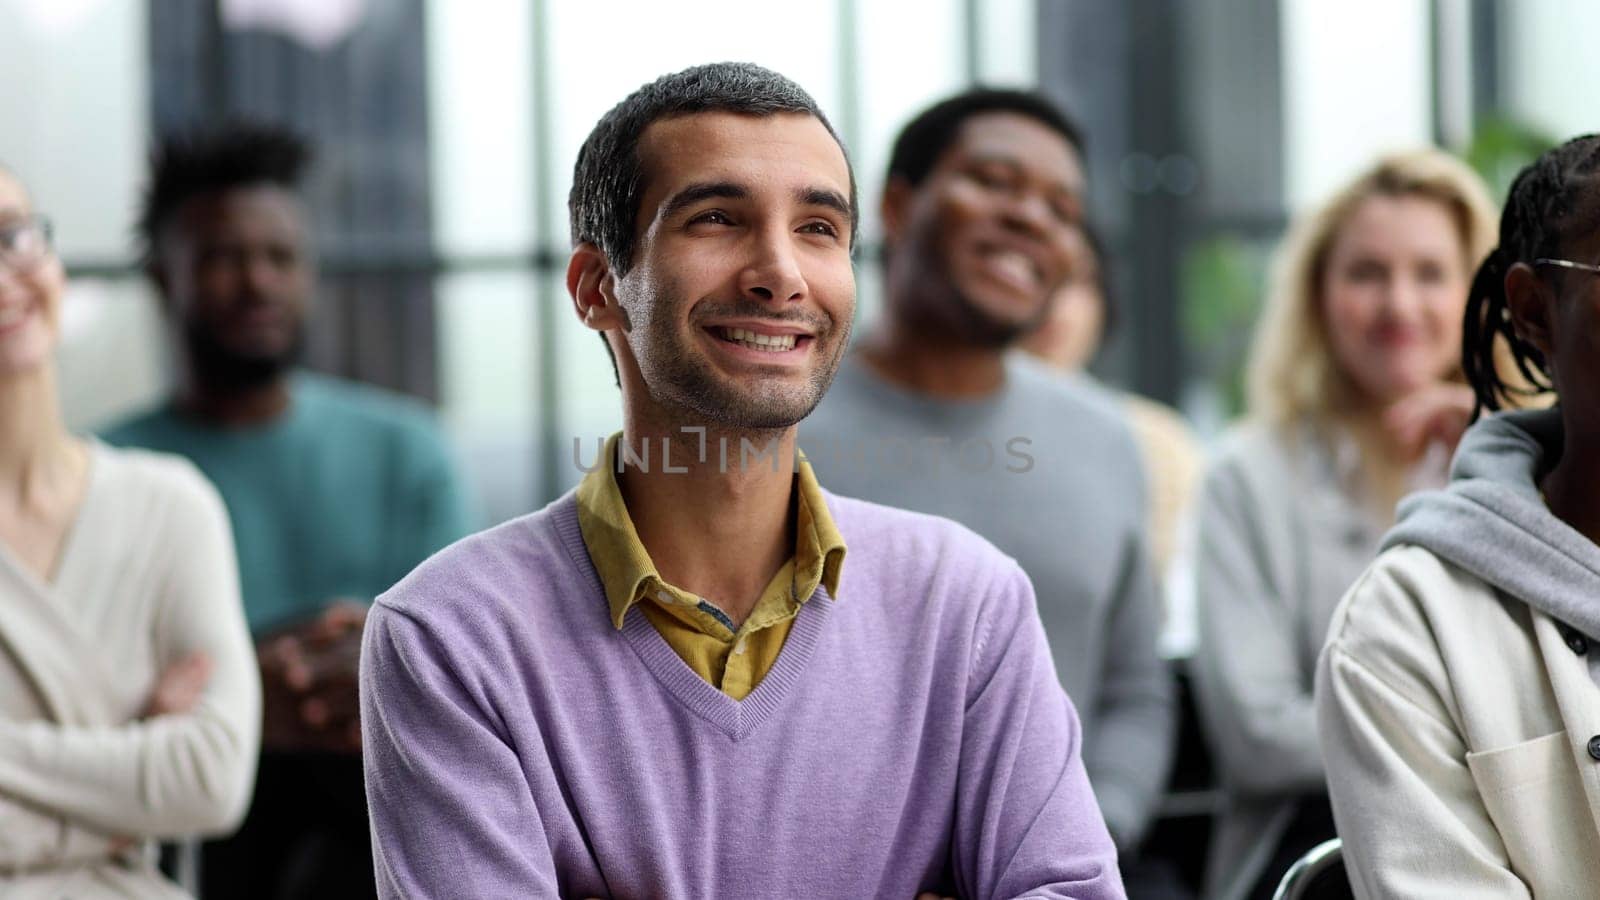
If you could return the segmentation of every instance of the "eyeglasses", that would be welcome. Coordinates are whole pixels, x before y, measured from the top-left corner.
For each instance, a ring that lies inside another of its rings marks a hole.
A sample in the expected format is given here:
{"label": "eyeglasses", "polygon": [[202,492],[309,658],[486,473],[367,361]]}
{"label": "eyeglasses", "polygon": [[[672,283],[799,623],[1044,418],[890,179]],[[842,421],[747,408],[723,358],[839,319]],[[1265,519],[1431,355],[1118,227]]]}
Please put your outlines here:
{"label": "eyeglasses", "polygon": [[1600,266],[1581,263],[1568,260],[1551,258],[1539,258],[1532,261],[1534,265],[1548,265],[1596,274],[1600,274]]}
{"label": "eyeglasses", "polygon": [[17,272],[29,271],[39,264],[49,253],[52,245],[53,229],[52,223],[44,215],[34,214],[0,224],[0,263]]}

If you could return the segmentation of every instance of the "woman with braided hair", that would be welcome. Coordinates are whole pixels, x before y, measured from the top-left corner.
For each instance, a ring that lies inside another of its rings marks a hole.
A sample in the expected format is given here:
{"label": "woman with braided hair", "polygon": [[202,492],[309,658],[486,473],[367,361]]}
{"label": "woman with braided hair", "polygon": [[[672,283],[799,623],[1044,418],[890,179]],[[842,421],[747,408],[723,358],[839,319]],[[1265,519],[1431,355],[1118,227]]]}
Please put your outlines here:
{"label": "woman with braided hair", "polygon": [[1249,418],[1226,437],[1204,480],[1199,500],[1195,567],[1199,643],[1191,663],[1198,707],[1226,797],[1208,860],[1208,896],[1225,899],[1269,897],[1288,864],[1335,833],[1314,725],[1312,683],[1317,655],[1338,600],[1375,555],[1402,492],[1445,484],[1448,456],[1472,412],[1474,398],[1458,363],[1463,309],[1473,270],[1494,243],[1495,215],[1487,189],[1469,167],[1439,150],[1420,150],[1382,158],[1294,226],[1278,258],[1276,277],[1252,352]]}
{"label": "woman with braided hair", "polygon": [[[1578,897],[1600,892],[1600,643],[1600,407],[1600,136],[1587,135],[1549,151],[1522,172],[1510,188],[1496,247],[1473,280],[1463,337],[1463,366],[1481,410],[1495,411],[1529,391],[1550,390],[1560,399],[1553,409],[1502,412],[1479,419],[1462,438],[1446,489],[1412,497],[1402,504],[1384,551],[1342,600],[1316,673],[1318,722],[1335,817],[1345,844],[1346,866],[1358,896]],[[1526,386],[1508,382],[1494,349],[1504,341]]]}

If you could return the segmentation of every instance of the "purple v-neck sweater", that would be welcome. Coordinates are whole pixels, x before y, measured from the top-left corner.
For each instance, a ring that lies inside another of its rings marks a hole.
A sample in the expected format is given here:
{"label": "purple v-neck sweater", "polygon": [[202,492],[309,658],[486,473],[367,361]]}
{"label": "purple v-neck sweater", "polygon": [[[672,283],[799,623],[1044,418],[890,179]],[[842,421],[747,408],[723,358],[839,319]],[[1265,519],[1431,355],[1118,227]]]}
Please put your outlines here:
{"label": "purple v-neck sweater", "polygon": [[803,607],[772,670],[744,701],[735,701],[700,679],[634,608],[617,631],[579,530],[574,497],[570,493],[543,510],[466,539],[436,555],[378,600],[368,621],[360,674],[365,763],[379,890],[384,897],[867,898],[910,900],[923,889],[964,897],[1123,897],[1114,851],[1083,769],[1078,721],[1056,678],[1028,580],[1013,561],[953,522],[828,495],[829,506],[849,548],[837,600],[820,593]]}

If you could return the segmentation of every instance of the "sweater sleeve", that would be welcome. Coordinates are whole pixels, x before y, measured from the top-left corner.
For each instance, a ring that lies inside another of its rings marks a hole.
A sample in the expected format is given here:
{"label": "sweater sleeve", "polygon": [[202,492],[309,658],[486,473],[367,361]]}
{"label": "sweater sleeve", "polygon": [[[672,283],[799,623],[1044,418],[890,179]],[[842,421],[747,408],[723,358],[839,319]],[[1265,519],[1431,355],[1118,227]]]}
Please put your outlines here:
{"label": "sweater sleeve", "polygon": [[554,897],[559,892],[552,854],[544,839],[545,829],[513,747],[508,744],[486,704],[468,690],[448,651],[414,620],[379,601],[367,619],[361,663],[361,716],[367,794],[379,895],[386,898],[477,897]]}
{"label": "sweater sleeve", "polygon": [[1143,536],[1135,534],[1121,563],[1111,604],[1099,697],[1075,699],[1080,703],[1096,703],[1093,730],[1084,737],[1084,762],[1109,828],[1119,847],[1128,852],[1137,846],[1158,805],[1168,777],[1176,736],[1176,707],[1171,673],[1159,654],[1160,613],[1156,588],[1143,549]]}
{"label": "sweater sleeve", "polygon": [[1198,705],[1223,783],[1238,790],[1269,795],[1323,789],[1323,767],[1314,724],[1309,661],[1303,664],[1297,654],[1291,588],[1278,577],[1271,558],[1272,549],[1295,536],[1269,534],[1271,527],[1244,477],[1241,460],[1230,459],[1220,463],[1206,478],[1199,507],[1196,576],[1199,641],[1193,664]]}
{"label": "sweater sleeve", "polygon": [[1082,760],[1082,744],[1076,714],[1056,676],[1030,583],[1013,563],[998,579],[981,611],[965,709],[953,849],[958,895],[969,900],[996,898],[1115,898],[1124,896],[1113,845],[1099,811]]}
{"label": "sweater sleeve", "polygon": [[109,859],[116,843],[111,836],[89,829],[45,810],[38,809],[0,795],[0,848],[0,872],[11,870],[19,871],[69,862]]}
{"label": "sweater sleeve", "polygon": [[212,660],[212,674],[200,699],[191,712],[103,727],[63,725],[39,721],[0,721],[0,791],[114,835],[157,838],[230,831],[242,817],[250,797],[258,749],[261,711],[259,676],[242,609],[231,531],[222,501],[210,484],[191,469],[173,481],[161,523],[129,522],[128,527],[162,527],[163,573],[153,630],[161,667],[199,651]]}
{"label": "sweater sleeve", "polygon": [[[1467,748],[1452,719],[1441,685],[1431,679],[1440,667],[1429,630],[1413,606],[1403,616],[1389,613],[1410,607],[1394,580],[1383,576],[1381,560],[1348,594],[1336,616],[1317,671],[1317,709],[1331,801],[1344,847],[1345,868],[1358,897],[1528,898],[1529,887],[1510,869],[1507,850],[1483,802],[1467,761]],[[1380,648],[1385,659],[1366,658]]]}

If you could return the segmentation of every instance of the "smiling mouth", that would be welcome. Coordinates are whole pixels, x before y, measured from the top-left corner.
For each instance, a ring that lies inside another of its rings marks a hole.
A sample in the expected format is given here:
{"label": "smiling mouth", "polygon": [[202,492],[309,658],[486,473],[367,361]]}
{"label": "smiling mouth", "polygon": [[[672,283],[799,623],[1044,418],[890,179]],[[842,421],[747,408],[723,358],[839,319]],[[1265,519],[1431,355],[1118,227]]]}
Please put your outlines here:
{"label": "smiling mouth", "polygon": [[980,252],[980,258],[984,267],[991,276],[1010,284],[1019,289],[1028,291],[1037,290],[1043,282],[1043,276],[1037,263],[1023,251],[999,248],[990,248]]}
{"label": "smiling mouth", "polygon": [[1419,329],[1408,327],[1397,327],[1392,326],[1378,328],[1373,336],[1374,342],[1384,347],[1405,346],[1422,341],[1422,335]]}
{"label": "smiling mouth", "polygon": [[781,353],[793,350],[801,342],[810,340],[810,336],[794,334],[767,335],[740,328],[714,327],[708,330],[720,340],[761,352]]}

